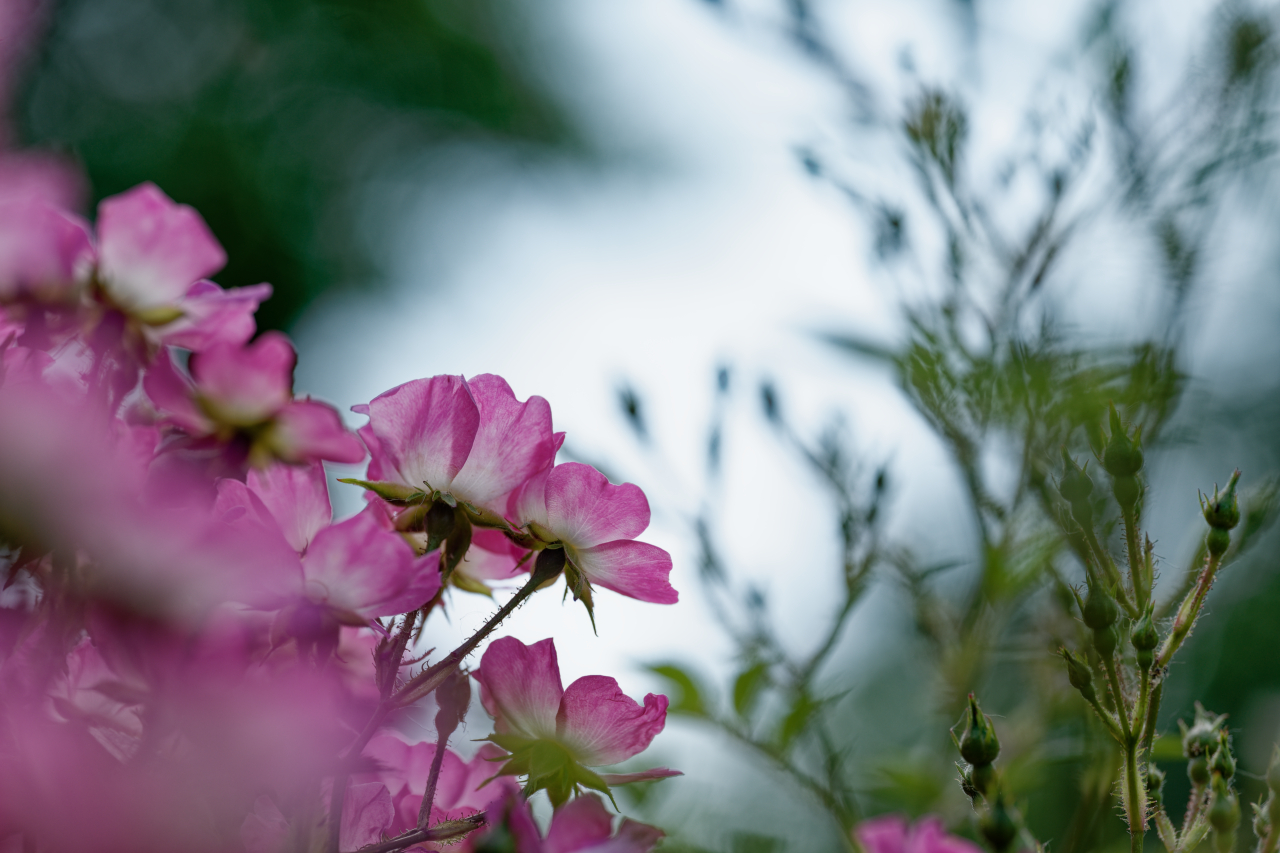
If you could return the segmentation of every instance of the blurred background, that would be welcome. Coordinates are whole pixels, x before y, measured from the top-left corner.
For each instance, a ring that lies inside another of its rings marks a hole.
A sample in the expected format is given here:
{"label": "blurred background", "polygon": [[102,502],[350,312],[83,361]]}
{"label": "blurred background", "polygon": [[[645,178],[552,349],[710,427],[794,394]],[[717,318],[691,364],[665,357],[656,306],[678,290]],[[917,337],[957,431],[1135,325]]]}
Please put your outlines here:
{"label": "blurred background", "polygon": [[[830,851],[854,820],[886,811],[939,814],[969,834],[947,733],[970,690],[996,718],[1011,782],[1035,834],[1055,850],[1125,849],[1128,842],[1110,799],[1114,761],[1051,653],[1079,639],[1065,591],[1083,575],[1063,544],[1051,500],[1064,445],[1081,461],[1108,400],[1143,427],[1148,451],[1146,521],[1161,564],[1161,599],[1173,598],[1205,532],[1195,496],[1241,467],[1252,497],[1251,536],[1210,597],[1210,612],[1176,660],[1160,724],[1167,731],[1199,701],[1230,719],[1244,773],[1260,774],[1280,733],[1280,581],[1266,489],[1280,462],[1280,207],[1276,205],[1277,9],[1261,2],[996,2],[992,0],[547,0],[534,6],[501,0],[15,0],[6,32],[7,144],[66,155],[88,176],[86,206],[147,179],[203,214],[231,257],[220,284],[274,284],[259,325],[290,331],[300,347],[297,387],[347,408],[419,375],[500,373],[520,396],[545,395],[568,438],[564,454],[644,487],[654,511],[650,540],[672,551],[681,603],[670,608],[599,595],[596,638],[584,613],[550,595],[533,599],[510,624],[525,642],[555,636],[565,677],[612,673],[630,693],[668,692],[677,713],[644,760],[685,769],[686,777],[621,793],[624,812],[667,828],[672,849]],[[435,644],[468,634],[493,608],[484,598],[455,592]],[[1174,745],[1166,800],[1176,821],[1187,787]],[[335,484],[335,504],[354,511],[360,496]]]}

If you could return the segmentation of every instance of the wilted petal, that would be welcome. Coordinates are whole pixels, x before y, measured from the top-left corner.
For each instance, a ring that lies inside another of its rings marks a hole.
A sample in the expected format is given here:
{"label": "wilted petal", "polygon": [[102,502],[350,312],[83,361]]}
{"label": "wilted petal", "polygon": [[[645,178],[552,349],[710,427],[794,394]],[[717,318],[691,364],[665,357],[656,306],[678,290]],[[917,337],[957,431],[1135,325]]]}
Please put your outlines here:
{"label": "wilted petal", "polygon": [[350,784],[346,792],[343,806],[339,848],[344,851],[354,850],[381,840],[383,832],[390,827],[394,816],[394,809],[389,791],[384,785],[377,783]]}
{"label": "wilted petal", "polygon": [[406,383],[380,395],[363,408],[370,418],[368,426],[377,440],[383,456],[381,478],[400,482],[415,488],[449,489],[467,459],[480,424],[479,410],[464,381],[458,376],[438,376]]}
{"label": "wilted petal", "polygon": [[322,459],[342,463],[357,463],[365,457],[365,447],[357,437],[343,425],[339,413],[331,406],[314,400],[304,399],[291,402],[276,414],[271,431],[271,447],[277,457],[295,463]]}
{"label": "wilted petal", "polygon": [[556,440],[552,431],[550,405],[543,397],[533,396],[523,403],[519,402],[505,380],[496,375],[484,374],[467,382],[479,412],[479,425],[465,463],[454,479],[451,490],[459,498],[480,506],[486,506],[519,486],[535,473],[552,466],[556,450]]}
{"label": "wilted petal", "polygon": [[545,489],[546,524],[563,541],[579,548],[586,548],[620,539],[634,539],[649,525],[650,509],[643,491],[633,484],[614,485],[601,473],[589,465],[571,462],[556,466],[547,477]]}
{"label": "wilted petal", "polygon": [[528,646],[513,637],[503,637],[493,641],[483,655],[480,669],[473,673],[481,685],[481,700],[486,710],[495,718],[498,731],[535,738],[553,738],[557,729],[556,720],[563,692],[554,644],[550,638]]}
{"label": "wilted petal", "polygon": [[[371,504],[367,509],[350,519],[322,530],[315,536],[303,562],[308,597],[338,610],[355,613],[369,619],[380,616],[397,615],[422,605],[438,590],[440,582],[437,570],[432,578],[432,564],[415,558],[412,548],[396,533],[388,528],[382,508]],[[402,609],[404,596],[411,594],[415,601],[412,606]]]}
{"label": "wilted petal", "polygon": [[622,692],[614,678],[596,675],[580,678],[565,689],[556,722],[558,739],[573,749],[579,761],[588,766],[613,765],[642,752],[664,727],[668,700],[664,695],[648,694],[643,707]]}
{"label": "wilted petal", "polygon": [[193,354],[190,361],[190,370],[201,395],[210,407],[216,410],[218,419],[228,424],[251,426],[264,422],[288,404],[292,397],[292,377],[297,355],[287,337],[277,332],[268,332],[252,343],[245,346],[217,344],[202,352]]}
{"label": "wilted petal", "polygon": [[177,306],[183,313],[182,317],[156,330],[156,339],[161,343],[198,352],[218,343],[241,345],[253,337],[256,330],[254,315],[260,303],[270,297],[272,289],[269,283],[226,290],[211,281],[195,282]]}
{"label": "wilted petal", "polygon": [[198,213],[189,206],[176,204],[152,183],[145,183],[124,193],[106,199],[100,204],[97,225],[99,238],[100,274],[109,293],[116,302],[127,310],[147,309],[175,302],[186,294],[193,283],[215,272],[226,263],[226,255]]}
{"label": "wilted petal", "polygon": [[612,834],[613,815],[608,812],[599,797],[592,793],[576,798],[557,809],[552,818],[545,841],[545,853],[648,853],[665,834],[657,828],[631,820],[623,820],[616,835]]}
{"label": "wilted petal", "polygon": [[571,549],[570,556],[591,582],[638,600],[654,603],[671,604],[678,602],[678,593],[670,584],[668,578],[673,565],[669,552],[648,543],[625,540],[618,540],[582,550]]}
{"label": "wilted petal", "polygon": [[88,225],[81,220],[37,199],[28,199],[0,204],[0,303],[26,294],[48,299],[61,298],[75,287],[78,279],[92,261],[93,252]]}
{"label": "wilted petal", "polygon": [[332,513],[323,466],[318,462],[303,465],[274,464],[263,470],[251,469],[246,478],[247,487],[260,499],[279,525],[287,541],[299,553],[304,552],[315,535],[332,522]]}

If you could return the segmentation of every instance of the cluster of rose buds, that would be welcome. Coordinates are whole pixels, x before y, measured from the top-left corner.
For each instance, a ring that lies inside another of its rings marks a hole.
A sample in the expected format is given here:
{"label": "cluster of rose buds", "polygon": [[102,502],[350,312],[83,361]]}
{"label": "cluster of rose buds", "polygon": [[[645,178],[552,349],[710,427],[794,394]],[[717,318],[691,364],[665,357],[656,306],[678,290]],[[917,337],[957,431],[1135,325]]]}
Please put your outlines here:
{"label": "cluster of rose buds", "polygon": [[[519,400],[500,376],[442,376],[405,383],[356,408],[369,422],[351,433],[334,407],[293,393],[294,348],[284,335],[256,332],[254,314],[269,285],[225,290],[207,279],[226,259],[198,213],[145,184],[101,203],[95,227],[40,194],[0,195],[0,759],[0,848],[39,851],[384,851],[461,843],[465,849],[644,852],[662,836],[658,829],[614,818],[605,807],[611,786],[677,774],[662,768],[635,773],[601,771],[643,752],[665,724],[667,699],[653,694],[637,704],[610,677],[589,675],[563,688],[551,639],[527,646],[508,636],[491,642],[473,673],[467,659],[523,600],[560,578],[591,615],[597,586],[647,602],[674,603],[669,554],[637,539],[649,524],[649,506],[639,487],[613,484],[589,465],[554,463],[561,442],[545,399]],[[481,629],[452,652],[423,654],[447,587],[487,594],[504,579],[520,586]],[[322,463],[366,460],[365,508],[352,518],[334,521]],[[469,762],[447,747],[470,706],[472,678],[496,729]],[[434,708],[435,739],[412,743],[398,726],[425,702]],[[556,811],[545,834],[533,820],[527,798],[545,789]]]}

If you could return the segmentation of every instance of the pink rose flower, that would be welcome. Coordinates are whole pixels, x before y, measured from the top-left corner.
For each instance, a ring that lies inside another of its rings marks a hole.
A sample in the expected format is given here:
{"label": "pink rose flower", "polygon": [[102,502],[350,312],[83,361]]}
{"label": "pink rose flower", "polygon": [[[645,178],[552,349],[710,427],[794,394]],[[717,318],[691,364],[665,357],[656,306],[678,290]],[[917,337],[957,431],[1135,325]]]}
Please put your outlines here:
{"label": "pink rose flower", "polygon": [[549,638],[528,647],[513,637],[504,637],[492,642],[482,657],[480,669],[473,673],[481,685],[482,706],[495,718],[495,734],[489,739],[511,753],[500,773],[528,776],[528,791],[546,788],[554,804],[562,803],[582,785],[607,793],[609,785],[681,775],[662,767],[636,774],[600,775],[586,768],[617,764],[643,751],[664,727],[668,701],[664,695],[648,694],[642,706],[625,695],[611,676],[585,676],[563,689],[553,641]]}
{"label": "pink rose flower", "polygon": [[981,848],[969,841],[947,834],[940,819],[927,816],[911,826],[905,817],[898,815],[888,815],[861,822],[854,830],[854,836],[867,853],[982,853]]}

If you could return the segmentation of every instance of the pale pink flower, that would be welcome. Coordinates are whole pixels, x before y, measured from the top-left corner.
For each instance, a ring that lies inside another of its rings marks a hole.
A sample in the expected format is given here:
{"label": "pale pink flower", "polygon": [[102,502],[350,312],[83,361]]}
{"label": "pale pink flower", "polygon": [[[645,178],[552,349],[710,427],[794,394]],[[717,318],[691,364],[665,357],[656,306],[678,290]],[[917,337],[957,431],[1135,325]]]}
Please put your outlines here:
{"label": "pale pink flower", "polygon": [[418,558],[411,547],[392,528],[383,508],[374,503],[351,519],[330,525],[331,513],[322,467],[317,463],[307,467],[273,466],[261,472],[250,472],[245,483],[231,478],[219,481],[215,513],[231,527],[259,532],[259,540],[270,538],[279,572],[272,578],[263,578],[261,603],[288,607],[296,629],[313,618],[315,632],[335,635],[339,624],[376,626],[376,617],[397,615],[417,609],[434,597],[440,586],[437,553]]}
{"label": "pale pink flower", "polygon": [[936,817],[925,817],[912,826],[902,815],[888,815],[861,822],[853,831],[855,837],[866,853],[982,853],[981,848],[969,841],[947,834],[940,819]]}
{"label": "pale pink flower", "polygon": [[642,601],[669,604],[678,601],[678,594],[667,579],[673,565],[669,553],[651,544],[634,541],[649,525],[650,509],[644,494],[635,484],[612,485],[604,475],[589,465],[570,461],[533,476],[512,498],[510,511],[513,522],[548,544],[563,544],[568,563],[588,581]]}
{"label": "pale pink flower", "polygon": [[668,699],[663,695],[647,694],[643,706],[626,696],[611,676],[584,676],[563,689],[553,640],[549,639],[527,646],[510,636],[492,642],[482,657],[480,669],[472,673],[480,683],[482,704],[495,719],[495,733],[491,739],[513,754],[503,772],[527,775],[524,753],[541,742],[558,744],[572,765],[548,784],[553,801],[562,801],[576,785],[601,780],[605,786],[680,774],[662,767],[640,773],[596,777],[589,772],[579,776],[579,768],[618,764],[646,749],[665,724]]}
{"label": "pale pink flower", "polygon": [[[436,748],[435,744],[423,742],[411,745],[392,732],[382,731],[372,739],[362,754],[376,766],[374,771],[357,774],[357,781],[375,781],[386,786],[395,805],[395,819],[389,830],[392,835],[415,828]],[[492,760],[503,755],[502,750],[486,743],[468,763],[450,749],[444,753],[431,812],[430,824],[460,819],[482,812],[510,792],[518,790],[518,786],[510,778],[500,778],[485,785],[493,776],[497,766]]]}
{"label": "pale pink flower", "polygon": [[199,214],[187,205],[176,204],[153,184],[146,183],[103,201],[99,207],[97,280],[108,303],[141,324],[144,335],[153,342],[200,350],[217,342],[239,344],[248,340],[257,329],[252,316],[258,305],[271,294],[269,284],[227,291],[204,279],[224,266],[227,257]]}
{"label": "pale pink flower", "polygon": [[93,249],[88,225],[82,220],[38,198],[22,198],[0,203],[0,303],[29,299],[52,304],[67,301],[86,280],[93,260]]}
{"label": "pale pink flower", "polygon": [[270,331],[246,346],[219,343],[191,356],[188,379],[165,353],[145,373],[143,385],[149,399],[163,413],[164,419],[194,437],[246,444],[249,462],[261,468],[274,458],[295,464],[320,459],[352,463],[364,458],[364,449],[357,437],[344,428],[336,409],[317,401],[293,398],[292,378],[297,356],[287,337]]}
{"label": "pale pink flower", "polygon": [[446,495],[453,500],[502,513],[508,494],[537,472],[550,467],[564,436],[552,433],[550,408],[546,400],[536,395],[521,403],[501,376],[482,375],[466,381],[461,376],[439,376],[405,383],[352,410],[369,415],[369,423],[359,431],[371,454],[368,476],[371,481],[395,484],[411,492]]}
{"label": "pale pink flower", "polygon": [[[545,838],[540,835],[527,801],[515,792],[490,808],[488,815],[488,825],[502,829],[514,843],[514,853],[649,853],[665,834],[655,827],[624,818],[614,832],[614,816],[607,811],[599,797],[589,794],[578,797],[555,810]],[[482,830],[474,835],[479,842],[489,830]]]}

